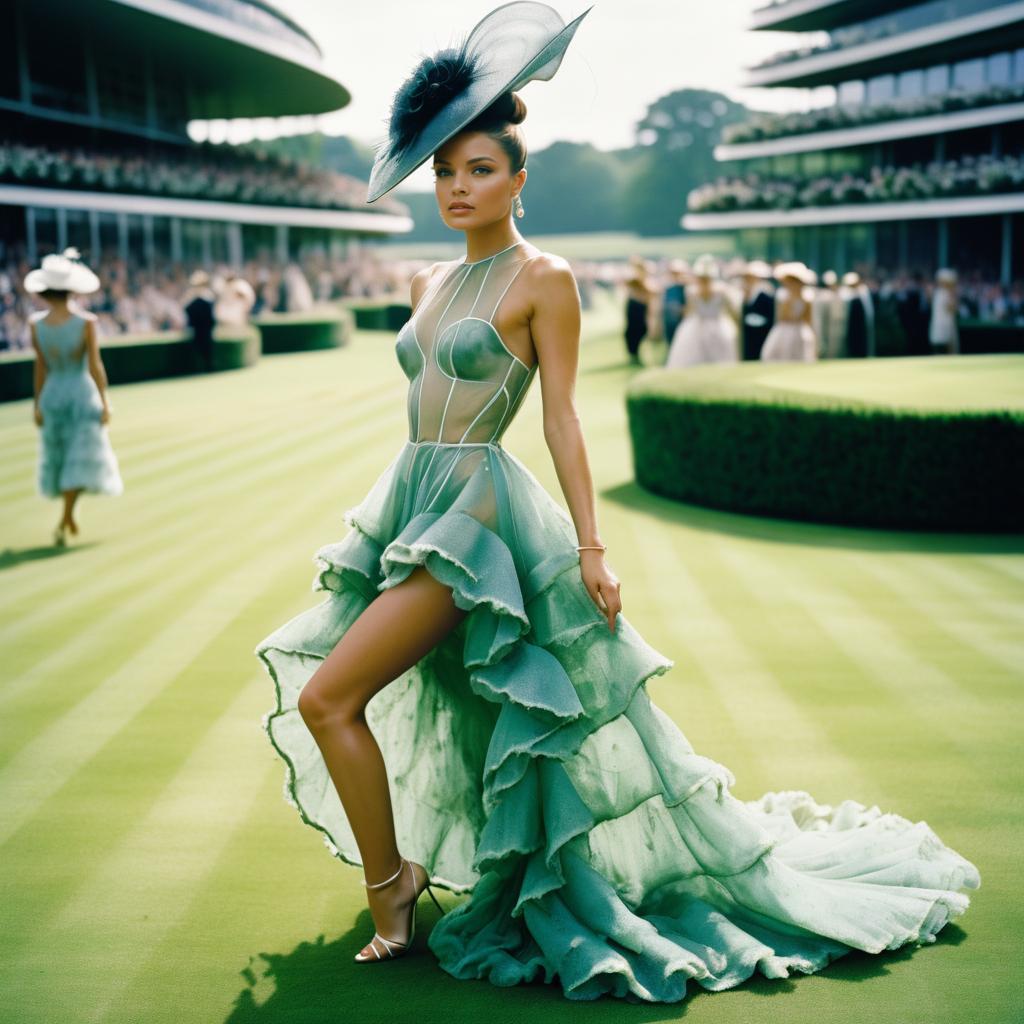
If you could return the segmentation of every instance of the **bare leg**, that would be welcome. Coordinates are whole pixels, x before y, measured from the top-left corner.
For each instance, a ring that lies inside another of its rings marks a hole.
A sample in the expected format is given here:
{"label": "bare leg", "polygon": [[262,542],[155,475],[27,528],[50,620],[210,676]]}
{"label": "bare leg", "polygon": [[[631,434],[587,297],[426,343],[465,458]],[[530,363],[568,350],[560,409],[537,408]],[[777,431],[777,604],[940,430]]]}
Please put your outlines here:
{"label": "bare leg", "polygon": [[[387,775],[381,751],[366,722],[364,709],[371,698],[435,647],[468,613],[455,605],[450,591],[420,565],[400,584],[380,594],[356,620],[299,693],[298,709],[318,744],[359,846],[366,882],[375,883],[390,878],[400,867]],[[368,902],[378,932],[388,938],[403,940],[409,901],[421,891],[426,878],[417,877],[417,892],[411,892],[407,871],[395,883],[378,890],[367,890]]]}
{"label": "bare leg", "polygon": [[73,515],[75,503],[82,492],[81,488],[63,491],[64,509],[62,523],[69,528],[70,532],[74,535],[78,535],[78,527]]}

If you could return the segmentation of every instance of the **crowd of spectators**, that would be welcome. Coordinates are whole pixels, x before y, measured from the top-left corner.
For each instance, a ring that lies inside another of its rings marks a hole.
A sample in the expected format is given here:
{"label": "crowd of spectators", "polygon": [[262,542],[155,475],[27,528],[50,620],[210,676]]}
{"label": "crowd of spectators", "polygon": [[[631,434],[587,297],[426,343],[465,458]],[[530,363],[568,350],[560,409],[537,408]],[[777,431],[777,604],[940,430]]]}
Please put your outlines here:
{"label": "crowd of spectators", "polygon": [[135,153],[123,151],[29,145],[6,139],[0,146],[0,183],[160,196],[174,198],[380,212],[405,214],[408,208],[388,196],[367,207],[365,182],[358,178],[258,150],[203,144],[181,152]]}
{"label": "crowd of spectators", "polygon": [[[408,282],[424,261],[383,259],[370,250],[339,259],[312,253],[298,262],[280,264],[270,259],[249,260],[240,268],[159,261],[151,268],[110,255],[90,266],[101,279],[100,291],[76,300],[98,316],[101,336],[185,330],[184,307],[191,275],[200,268],[208,271],[214,290],[234,276],[248,281],[256,298],[250,315],[273,312],[301,312],[348,297],[374,297],[408,291]],[[28,317],[42,307],[40,300],[25,291],[22,283],[31,266],[24,258],[13,258],[0,266],[0,350],[29,347]]]}

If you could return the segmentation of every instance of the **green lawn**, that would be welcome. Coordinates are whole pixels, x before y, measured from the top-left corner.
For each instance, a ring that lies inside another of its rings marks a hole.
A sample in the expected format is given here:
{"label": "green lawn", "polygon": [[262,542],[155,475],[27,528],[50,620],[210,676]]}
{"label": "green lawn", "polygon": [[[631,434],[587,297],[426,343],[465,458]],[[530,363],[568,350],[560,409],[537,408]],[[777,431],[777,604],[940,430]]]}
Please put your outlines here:
{"label": "green lawn", "polygon": [[[692,988],[693,1003],[640,1007],[606,999],[581,1009],[544,984],[509,989],[452,980],[423,945],[437,912],[423,900],[417,957],[357,968],[350,959],[372,932],[358,870],[336,862],[281,797],[284,768],[259,728],[273,691],[251,651],[257,640],[320,598],[310,592],[315,548],[345,535],[342,512],[360,500],[405,439],[404,385],[389,335],[362,333],[345,349],[266,358],[251,370],[116,388],[112,432],[127,488],[122,498],[84,498],[81,542],[60,553],[46,546],[58,509],[34,494],[36,433],[26,401],[0,407],[2,542],[0,546],[0,864],[0,1020],[14,1024],[273,1022],[504,1022],[664,1020],[695,1014],[703,1022],[1004,1024],[1020,1014],[1021,843],[1024,538],[886,533],[800,525],[708,511],[645,494],[632,483],[623,394],[630,374],[612,308],[589,315],[577,394],[598,490],[600,524],[629,620],[677,666],[649,688],[699,751],[732,768],[741,800],[770,790],[807,789],[821,803],[851,798],[930,824],[944,841],[977,863],[984,882],[967,913],[929,948],[871,956],[852,953],[814,976],[752,981],[723,994]],[[540,389],[537,383],[505,440],[554,495],[562,497],[540,431]]]}

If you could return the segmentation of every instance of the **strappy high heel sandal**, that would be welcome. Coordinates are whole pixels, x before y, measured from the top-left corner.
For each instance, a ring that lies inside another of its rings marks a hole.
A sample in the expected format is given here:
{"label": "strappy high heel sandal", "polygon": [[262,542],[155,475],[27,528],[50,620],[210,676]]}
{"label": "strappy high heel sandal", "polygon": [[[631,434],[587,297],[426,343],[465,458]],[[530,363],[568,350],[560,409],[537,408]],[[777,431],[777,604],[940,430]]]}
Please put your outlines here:
{"label": "strappy high heel sandal", "polygon": [[[411,946],[415,932],[417,899],[422,890],[412,900],[409,907],[408,938],[404,942],[385,938],[376,931],[369,944],[375,956],[357,954],[353,959],[357,963],[367,963],[396,958],[405,954]],[[397,872],[384,882],[371,884],[363,880],[363,885],[368,889],[381,889],[394,882],[401,874],[404,867],[408,866],[414,889],[416,885],[416,876],[411,863],[401,857],[401,863]],[[434,894],[430,885],[429,877],[424,888],[429,894],[435,905],[443,915],[444,911]],[[383,956],[378,948],[378,942],[385,952]]]}

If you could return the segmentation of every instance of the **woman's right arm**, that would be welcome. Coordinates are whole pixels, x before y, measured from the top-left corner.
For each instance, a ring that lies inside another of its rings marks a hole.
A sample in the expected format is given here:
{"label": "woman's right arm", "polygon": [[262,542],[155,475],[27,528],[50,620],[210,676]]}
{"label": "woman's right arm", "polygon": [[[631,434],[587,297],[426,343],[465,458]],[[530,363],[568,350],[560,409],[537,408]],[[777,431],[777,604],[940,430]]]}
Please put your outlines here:
{"label": "woman's right arm", "polygon": [[39,404],[39,399],[47,374],[46,365],[39,346],[34,323],[30,323],[30,334],[32,347],[35,353],[34,374],[34,395],[33,414],[36,425],[40,427],[43,425],[43,419]]}

